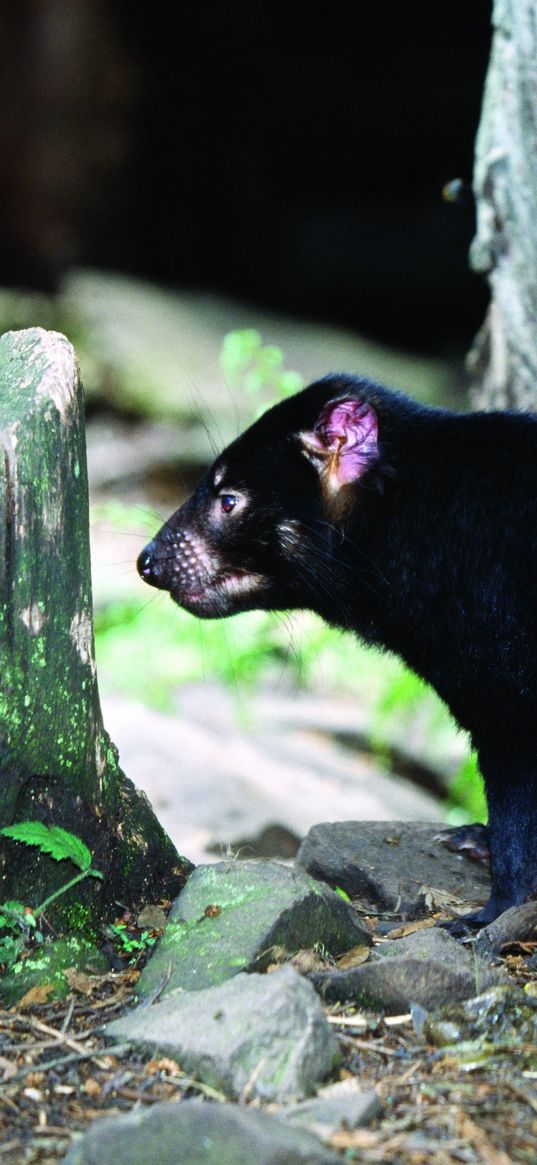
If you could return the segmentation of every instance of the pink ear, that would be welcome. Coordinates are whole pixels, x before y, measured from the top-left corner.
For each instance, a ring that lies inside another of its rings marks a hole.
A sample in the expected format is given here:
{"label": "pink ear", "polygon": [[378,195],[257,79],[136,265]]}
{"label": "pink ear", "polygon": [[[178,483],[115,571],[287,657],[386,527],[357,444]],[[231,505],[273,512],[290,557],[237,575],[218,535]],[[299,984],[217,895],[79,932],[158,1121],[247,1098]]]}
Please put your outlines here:
{"label": "pink ear", "polygon": [[378,428],[376,414],[369,403],[352,398],[341,398],[329,402],[323,407],[313,431],[300,434],[305,455],[316,465],[331,493],[335,492],[342,486],[360,479],[378,458]]}

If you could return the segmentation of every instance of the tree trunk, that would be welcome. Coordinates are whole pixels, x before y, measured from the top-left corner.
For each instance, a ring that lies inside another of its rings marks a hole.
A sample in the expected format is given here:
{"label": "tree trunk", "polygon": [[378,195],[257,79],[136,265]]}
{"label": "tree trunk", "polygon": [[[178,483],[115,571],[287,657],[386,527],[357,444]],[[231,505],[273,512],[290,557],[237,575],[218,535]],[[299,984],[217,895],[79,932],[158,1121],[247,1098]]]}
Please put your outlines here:
{"label": "tree trunk", "polygon": [[518,407],[534,410],[537,406],[537,66],[537,0],[495,0],[493,11],[494,34],[476,148],[474,183],[477,211],[477,232],[471,248],[470,261],[475,271],[487,274],[491,293],[489,312],[467,361],[474,380],[473,400],[479,407],[496,408]]}
{"label": "tree trunk", "polygon": [[[87,482],[82,393],[74,350],[62,335],[33,329],[0,338],[0,531],[3,545],[0,560],[0,826],[31,819],[59,825],[81,837],[93,854],[93,865],[103,873],[103,882],[89,877],[55,905],[55,924],[94,928],[117,901],[128,906],[177,894],[192,864],[178,856],[146,799],[121,772],[116,751],[104,729],[99,702],[94,652],[89,550]],[[76,871],[6,837],[0,845],[0,902],[13,897],[35,906]]]}

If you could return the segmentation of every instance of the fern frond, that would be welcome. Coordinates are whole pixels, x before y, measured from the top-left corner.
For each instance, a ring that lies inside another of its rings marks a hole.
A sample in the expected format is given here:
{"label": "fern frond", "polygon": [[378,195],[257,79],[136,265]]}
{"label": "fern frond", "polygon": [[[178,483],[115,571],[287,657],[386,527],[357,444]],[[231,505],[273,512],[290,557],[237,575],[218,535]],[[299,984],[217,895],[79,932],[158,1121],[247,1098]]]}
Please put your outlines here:
{"label": "fern frond", "polygon": [[26,821],[7,826],[0,830],[1,835],[6,836],[30,846],[35,846],[58,861],[69,859],[82,871],[89,870],[91,863],[91,853],[81,839],[58,826],[47,827],[44,823],[37,821]]}

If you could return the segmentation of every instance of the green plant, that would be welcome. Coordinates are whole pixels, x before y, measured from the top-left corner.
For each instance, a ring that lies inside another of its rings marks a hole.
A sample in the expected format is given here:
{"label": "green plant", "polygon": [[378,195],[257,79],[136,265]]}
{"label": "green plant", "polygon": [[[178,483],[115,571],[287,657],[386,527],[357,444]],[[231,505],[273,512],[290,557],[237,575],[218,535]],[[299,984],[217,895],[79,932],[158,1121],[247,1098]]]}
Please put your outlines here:
{"label": "green plant", "polygon": [[462,763],[451,784],[449,790],[450,820],[457,821],[460,817],[459,807],[463,806],[467,817],[472,821],[481,822],[486,822],[488,814],[483,782],[479,772],[476,753],[470,753]]}
{"label": "green plant", "polygon": [[263,394],[271,398],[268,403],[273,403],[300,390],[304,386],[304,381],[300,373],[285,369],[283,354],[279,347],[272,345],[265,345],[259,332],[254,329],[243,329],[230,332],[224,337],[220,357],[220,363],[227,381],[232,390],[242,389],[256,396]]}
{"label": "green plant", "polygon": [[31,908],[17,901],[11,900],[0,904],[0,929],[9,932],[0,936],[0,962],[12,966],[31,937],[37,942],[42,941],[36,924],[51,903],[88,876],[102,879],[103,875],[91,866],[92,855],[81,839],[58,826],[47,827],[44,823],[37,821],[25,821],[0,829],[0,835],[36,848],[58,861],[69,860],[79,869],[79,873],[62,885],[37,906]]}
{"label": "green plant", "polygon": [[126,923],[116,923],[107,928],[107,931],[115,942],[119,949],[120,953],[131,956],[129,960],[132,963],[137,962],[140,955],[145,954],[157,941],[157,935],[151,935],[148,930],[144,930],[135,936],[129,931]]}

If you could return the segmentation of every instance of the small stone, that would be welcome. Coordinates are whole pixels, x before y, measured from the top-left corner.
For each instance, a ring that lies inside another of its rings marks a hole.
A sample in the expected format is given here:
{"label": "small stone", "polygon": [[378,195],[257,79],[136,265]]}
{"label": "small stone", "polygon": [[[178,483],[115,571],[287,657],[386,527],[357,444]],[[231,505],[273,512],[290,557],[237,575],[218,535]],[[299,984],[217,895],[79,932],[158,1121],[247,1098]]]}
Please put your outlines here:
{"label": "small stone", "polygon": [[504,981],[502,972],[489,968],[445,931],[434,927],[376,946],[368,963],[346,971],[313,972],[308,978],[327,1001],[357,1002],[363,1006],[396,1014],[416,1004],[426,1009],[443,1006],[449,1002],[471,998],[481,990]]}
{"label": "small stone", "polygon": [[175,991],[153,1007],[141,1007],[106,1026],[106,1036],[129,1041],[155,1055],[169,1056],[179,1062],[185,1071],[231,1097],[258,1097],[279,1102],[300,1099],[311,1094],[337,1063],[339,1056],[338,1043],[325,1018],[322,1007],[311,985],[288,965],[268,975],[240,974],[223,984],[194,992]]}
{"label": "small stone", "polygon": [[334,956],[360,943],[370,944],[370,938],[352,907],[328,887],[312,878],[302,870],[295,870],[276,862],[226,861],[212,865],[199,866],[190,877],[184,890],[173,904],[164,934],[154,955],[142,972],[137,988],[140,997],[147,997],[165,983],[164,996],[178,987],[188,990],[196,990],[221,983],[243,971],[264,971],[274,960],[275,950],[291,956],[300,949],[321,946]]}
{"label": "small stone", "polygon": [[126,1115],[95,1120],[80,1140],[74,1142],[65,1160],[65,1165],[100,1165],[111,1162],[115,1165],[146,1165],[150,1161],[161,1165],[224,1165],[245,1165],[246,1161],[259,1165],[341,1165],[341,1158],[330,1151],[309,1133],[289,1126],[279,1119],[249,1108],[187,1099],[178,1103],[158,1103],[148,1109],[138,1108]]}
{"label": "small stone", "polygon": [[278,1113],[278,1117],[296,1126],[310,1129],[323,1140],[327,1140],[336,1131],[342,1128],[351,1129],[368,1124],[381,1111],[381,1104],[375,1092],[362,1090],[355,1079],[346,1079],[326,1086],[314,1097],[291,1106],[287,1106]]}

